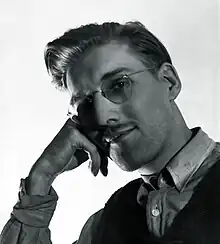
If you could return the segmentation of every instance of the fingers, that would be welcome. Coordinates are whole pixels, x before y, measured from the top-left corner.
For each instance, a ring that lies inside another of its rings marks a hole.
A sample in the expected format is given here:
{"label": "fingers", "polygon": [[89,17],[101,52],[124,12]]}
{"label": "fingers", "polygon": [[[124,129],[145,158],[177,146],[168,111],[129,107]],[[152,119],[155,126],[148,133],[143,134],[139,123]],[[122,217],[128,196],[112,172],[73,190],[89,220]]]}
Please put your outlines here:
{"label": "fingers", "polygon": [[96,147],[94,145],[94,148],[91,148],[91,150],[89,152],[91,156],[92,166],[91,165],[91,170],[94,176],[97,176],[98,173],[100,168],[101,162],[101,158]]}
{"label": "fingers", "polygon": [[72,146],[75,150],[74,156],[76,157],[78,166],[85,162],[89,158],[87,153],[85,152],[86,150],[89,154],[92,162],[91,169],[92,172],[95,177],[98,173],[100,168],[101,162],[101,158],[97,148],[87,137],[80,133],[77,129],[73,129],[72,133],[71,134],[71,138],[70,138]]}
{"label": "fingers", "polygon": [[74,154],[74,156],[75,156],[77,160],[78,166],[82,163],[88,160],[89,159],[88,152],[87,154],[84,150],[78,149],[77,148]]}
{"label": "fingers", "polygon": [[109,144],[105,144],[103,140],[103,133],[104,132],[95,130],[96,131],[89,131],[86,135],[89,140],[95,145],[98,151],[101,158],[101,162],[100,169],[103,176],[107,176],[108,172],[108,164],[109,148]]}
{"label": "fingers", "polygon": [[103,154],[101,154],[101,161],[100,170],[103,175],[103,176],[107,176],[108,174],[108,158]]}
{"label": "fingers", "polygon": [[73,122],[69,119],[64,125],[58,133],[47,147],[34,165],[33,170],[36,172],[42,172],[52,178],[54,178],[63,172],[71,170],[76,168],[83,163],[88,160],[90,156],[92,162],[91,166],[91,170],[93,175],[97,175],[99,171],[101,163],[101,157],[96,146],[77,128]]}
{"label": "fingers", "polygon": [[[107,167],[108,165],[108,160],[106,155],[102,151],[96,144],[101,145],[99,142],[101,140],[99,137],[99,133],[93,131],[88,134],[81,125],[77,117],[77,115],[67,122],[67,123],[74,128],[74,131],[72,139],[75,142],[77,142],[77,147],[75,148],[78,148],[74,154],[77,159],[79,165],[86,161],[88,158],[88,156],[83,150],[87,151],[89,154],[92,162],[91,163],[91,170],[94,176],[98,176],[97,175],[100,169],[103,175],[107,177],[108,171]],[[78,138],[77,140],[75,139]]]}

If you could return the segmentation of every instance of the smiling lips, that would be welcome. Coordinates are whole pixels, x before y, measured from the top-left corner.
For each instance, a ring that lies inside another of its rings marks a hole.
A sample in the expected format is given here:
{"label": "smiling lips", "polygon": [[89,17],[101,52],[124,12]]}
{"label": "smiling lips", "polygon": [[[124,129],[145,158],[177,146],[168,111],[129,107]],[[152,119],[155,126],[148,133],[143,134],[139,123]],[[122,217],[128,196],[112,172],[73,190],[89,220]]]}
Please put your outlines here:
{"label": "smiling lips", "polygon": [[136,128],[134,127],[132,128],[130,128],[130,129],[119,132],[110,132],[106,137],[105,135],[105,139],[107,142],[111,142],[116,143],[120,141],[131,132]]}

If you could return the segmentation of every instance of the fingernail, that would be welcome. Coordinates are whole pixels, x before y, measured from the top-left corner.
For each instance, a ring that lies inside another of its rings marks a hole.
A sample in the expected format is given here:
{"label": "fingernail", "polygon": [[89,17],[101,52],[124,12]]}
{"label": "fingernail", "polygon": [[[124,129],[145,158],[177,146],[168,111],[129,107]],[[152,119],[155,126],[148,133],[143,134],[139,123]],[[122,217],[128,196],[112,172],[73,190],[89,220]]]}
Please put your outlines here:
{"label": "fingernail", "polygon": [[91,166],[90,167],[92,168],[90,168],[93,175],[96,176],[97,174],[96,175],[96,170],[94,165],[95,164],[91,162]]}
{"label": "fingernail", "polygon": [[99,170],[100,169],[96,170],[95,174],[94,174],[96,178],[97,174],[98,176]]}
{"label": "fingernail", "polygon": [[98,175],[99,169],[98,170],[94,167],[93,169],[92,167],[92,174],[96,177]]}

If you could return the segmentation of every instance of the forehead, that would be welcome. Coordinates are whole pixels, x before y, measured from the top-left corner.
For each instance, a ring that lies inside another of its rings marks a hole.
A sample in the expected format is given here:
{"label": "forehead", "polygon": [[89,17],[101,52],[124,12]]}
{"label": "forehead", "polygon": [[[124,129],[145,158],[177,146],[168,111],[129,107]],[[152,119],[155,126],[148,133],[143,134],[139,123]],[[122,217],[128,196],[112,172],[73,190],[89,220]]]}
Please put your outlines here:
{"label": "forehead", "polygon": [[78,64],[71,67],[67,73],[67,83],[68,89],[72,92],[81,88],[86,86],[97,85],[101,82],[102,78],[106,76],[109,73],[116,70],[122,70],[118,73],[133,72],[142,69],[146,68],[141,61],[141,57],[132,50],[127,44],[122,44],[114,42],[93,48]]}

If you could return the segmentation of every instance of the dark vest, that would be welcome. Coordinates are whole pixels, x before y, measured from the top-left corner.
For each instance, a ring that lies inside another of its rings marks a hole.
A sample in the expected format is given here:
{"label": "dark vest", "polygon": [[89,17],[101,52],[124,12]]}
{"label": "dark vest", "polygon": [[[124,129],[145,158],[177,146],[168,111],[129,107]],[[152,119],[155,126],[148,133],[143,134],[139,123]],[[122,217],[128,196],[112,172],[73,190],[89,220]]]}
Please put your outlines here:
{"label": "dark vest", "polygon": [[114,193],[106,204],[100,221],[98,229],[92,240],[92,244],[157,244],[161,243],[166,244],[220,244],[220,161],[217,161],[215,165],[211,168],[201,182],[197,185],[191,198],[187,205],[178,213],[171,226],[167,230],[163,237],[156,239],[149,233],[146,221],[146,211],[140,207],[137,202],[137,193],[139,188],[143,181],[140,178],[129,183],[125,186]]}

